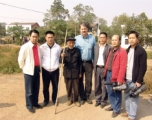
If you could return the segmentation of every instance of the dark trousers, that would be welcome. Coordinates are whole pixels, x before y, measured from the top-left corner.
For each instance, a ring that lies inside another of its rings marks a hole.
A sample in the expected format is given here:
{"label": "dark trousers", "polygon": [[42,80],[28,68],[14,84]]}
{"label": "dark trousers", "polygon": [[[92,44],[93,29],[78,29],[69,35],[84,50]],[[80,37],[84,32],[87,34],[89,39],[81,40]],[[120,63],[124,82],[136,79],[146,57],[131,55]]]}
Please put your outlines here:
{"label": "dark trousers", "polygon": [[38,103],[39,88],[40,84],[40,67],[35,67],[34,71],[34,75],[32,75],[24,74],[25,85],[25,89],[26,103],[26,107],[29,109],[33,107],[33,105],[37,105]]}
{"label": "dark trousers", "polygon": [[68,100],[76,102],[78,101],[79,93],[79,79],[69,79],[65,78],[64,80],[65,80],[66,87]]}
{"label": "dark trousers", "polygon": [[48,71],[43,68],[42,67],[42,72],[43,84],[43,88],[44,102],[49,102],[50,98],[49,96],[49,92],[50,80],[52,83],[52,101],[55,103],[57,95],[58,89],[59,74],[59,69],[55,70],[56,71],[50,72]]}
{"label": "dark trousers", "polygon": [[103,104],[102,103],[104,104],[106,102],[107,98],[107,93],[106,88],[104,84],[105,83],[105,79],[103,78],[104,76],[104,67],[102,68],[98,67],[94,68],[96,69],[95,78],[95,94],[96,102]]}
{"label": "dark trousers", "polygon": [[[82,71],[82,76],[79,80],[79,92],[81,100],[86,100],[88,96],[89,97],[90,96],[92,88],[92,73],[93,67],[92,62],[83,62]],[[85,88],[84,86],[83,79],[85,73]]]}
{"label": "dark trousers", "polygon": [[[115,112],[120,112],[122,100],[122,95],[121,91],[112,91],[111,89],[112,85],[107,85],[106,88],[107,88],[108,96],[109,101],[111,106],[112,107],[114,112],[117,113]],[[112,72],[111,71],[107,71],[106,82],[110,82],[111,76],[112,76]]]}

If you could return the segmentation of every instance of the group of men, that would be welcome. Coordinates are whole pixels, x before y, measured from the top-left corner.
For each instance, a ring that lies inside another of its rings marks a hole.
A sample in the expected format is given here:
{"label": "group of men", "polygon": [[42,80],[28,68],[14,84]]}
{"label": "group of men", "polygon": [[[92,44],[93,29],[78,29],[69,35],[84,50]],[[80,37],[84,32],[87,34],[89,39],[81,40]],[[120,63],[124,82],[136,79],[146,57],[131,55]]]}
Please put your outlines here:
{"label": "group of men", "polygon": [[[128,40],[130,45],[127,51],[120,47],[121,41],[121,37],[118,35],[112,35],[111,46],[106,42],[108,38],[107,33],[101,32],[98,39],[99,44],[97,44],[94,36],[88,34],[88,27],[89,27],[87,23],[80,23],[80,34],[74,38],[68,38],[66,41],[68,47],[62,50],[60,46],[54,41],[54,32],[48,30],[45,34],[46,43],[43,44],[39,47],[38,41],[39,33],[37,30],[30,30],[30,41],[22,46],[20,50],[18,59],[19,65],[23,70],[25,82],[26,108],[31,112],[34,113],[35,111],[33,107],[42,108],[38,103],[38,99],[40,80],[40,72],[42,67],[43,88],[43,92],[44,98],[43,106],[45,106],[49,103],[50,99],[49,94],[49,89],[50,81],[52,84],[52,101],[55,105],[58,90],[59,72],[59,66],[61,62],[64,64],[64,69],[63,74],[66,86],[68,100],[67,105],[71,105],[73,102],[78,108],[86,102],[92,105],[92,101],[90,98],[92,87],[92,82],[93,72],[94,70],[95,96],[96,102],[94,107],[101,106],[102,109],[107,105],[107,101],[109,101],[111,107],[104,109],[107,111],[113,111],[112,117],[116,117],[120,113],[122,100],[122,91],[114,91],[111,89],[112,85],[105,85],[105,82],[110,82],[115,83],[119,86],[123,84],[127,84],[127,90],[134,86],[140,87],[142,85],[144,76],[147,68],[147,56],[145,50],[138,44],[138,40],[139,34],[135,31],[131,31],[128,35]],[[125,95],[125,104],[126,112],[121,115],[126,117],[130,120],[134,120],[136,117],[137,108],[138,104],[139,96],[135,97],[136,98],[131,97],[128,91]]]}

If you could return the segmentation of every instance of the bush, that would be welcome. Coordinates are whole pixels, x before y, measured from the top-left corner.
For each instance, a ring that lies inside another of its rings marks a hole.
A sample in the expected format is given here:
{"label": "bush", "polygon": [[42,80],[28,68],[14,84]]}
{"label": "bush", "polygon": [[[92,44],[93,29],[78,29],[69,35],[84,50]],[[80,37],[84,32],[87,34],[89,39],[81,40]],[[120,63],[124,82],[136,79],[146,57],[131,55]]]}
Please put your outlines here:
{"label": "bush", "polygon": [[17,73],[21,72],[21,69],[20,69],[17,61],[19,49],[21,48],[17,47],[14,47],[7,45],[3,45],[5,46],[0,46],[0,58],[1,56],[0,61],[0,73],[9,74],[13,73]]}

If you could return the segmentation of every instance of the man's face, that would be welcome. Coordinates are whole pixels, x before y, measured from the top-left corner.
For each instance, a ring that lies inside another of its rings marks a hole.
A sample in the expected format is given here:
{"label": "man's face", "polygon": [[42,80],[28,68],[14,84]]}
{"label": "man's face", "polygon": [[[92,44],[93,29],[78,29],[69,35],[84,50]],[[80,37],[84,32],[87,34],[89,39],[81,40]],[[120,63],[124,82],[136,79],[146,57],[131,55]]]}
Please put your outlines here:
{"label": "man's face", "polygon": [[73,49],[75,44],[75,41],[69,41],[68,40],[67,45],[69,49]]}
{"label": "man's face", "polygon": [[47,34],[45,37],[46,41],[48,45],[52,45],[54,42],[54,35],[52,34]]}
{"label": "man's face", "polygon": [[88,28],[85,26],[81,25],[80,28],[80,32],[82,36],[87,36],[88,32]]}
{"label": "man's face", "polygon": [[135,34],[130,34],[128,37],[129,44],[132,46],[134,46],[138,43],[138,39]]}
{"label": "man's face", "polygon": [[119,47],[120,46],[120,42],[119,37],[118,35],[114,35],[112,38],[112,41],[111,42],[113,47]]}
{"label": "man's face", "polygon": [[32,34],[30,36],[30,40],[33,44],[37,44],[38,40],[38,36],[39,37],[37,33],[32,32]]}
{"label": "man's face", "polygon": [[107,38],[105,34],[100,34],[99,39],[99,43],[101,44],[105,44],[107,40]]}

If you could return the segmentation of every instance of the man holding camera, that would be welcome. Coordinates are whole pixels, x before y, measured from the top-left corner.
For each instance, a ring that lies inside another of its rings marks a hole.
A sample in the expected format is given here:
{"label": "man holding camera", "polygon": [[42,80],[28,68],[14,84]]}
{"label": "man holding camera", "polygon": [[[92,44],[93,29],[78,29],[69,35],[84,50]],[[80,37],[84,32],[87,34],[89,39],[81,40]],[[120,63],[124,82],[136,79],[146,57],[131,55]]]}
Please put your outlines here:
{"label": "man holding camera", "polygon": [[[128,58],[126,74],[126,80],[127,88],[129,89],[133,87],[139,88],[143,83],[143,78],[147,69],[147,56],[146,52],[142,47],[138,45],[138,36],[139,36],[137,32],[135,31],[130,31],[130,32],[128,36],[128,40],[130,45],[128,49],[127,48]],[[134,97],[129,94],[134,94],[130,91],[125,93],[125,100],[126,112],[121,115],[128,118],[130,120],[134,120],[136,116],[137,109],[139,97],[139,95],[138,95]]]}
{"label": "man holding camera", "polygon": [[[104,72],[104,76],[106,76],[106,82],[109,83],[109,82],[116,83],[118,85],[123,85],[121,84],[125,83],[125,77],[127,61],[127,52],[123,49],[120,47],[121,37],[118,35],[113,35],[112,37],[112,41],[111,41],[113,49],[111,49],[111,50],[108,57],[105,68]],[[112,116],[113,118],[117,116],[120,113],[122,97],[121,91],[113,91],[112,88],[114,86],[110,85],[107,85],[106,88],[107,88],[108,98],[111,106],[108,108],[104,110],[109,111],[113,111]]]}

